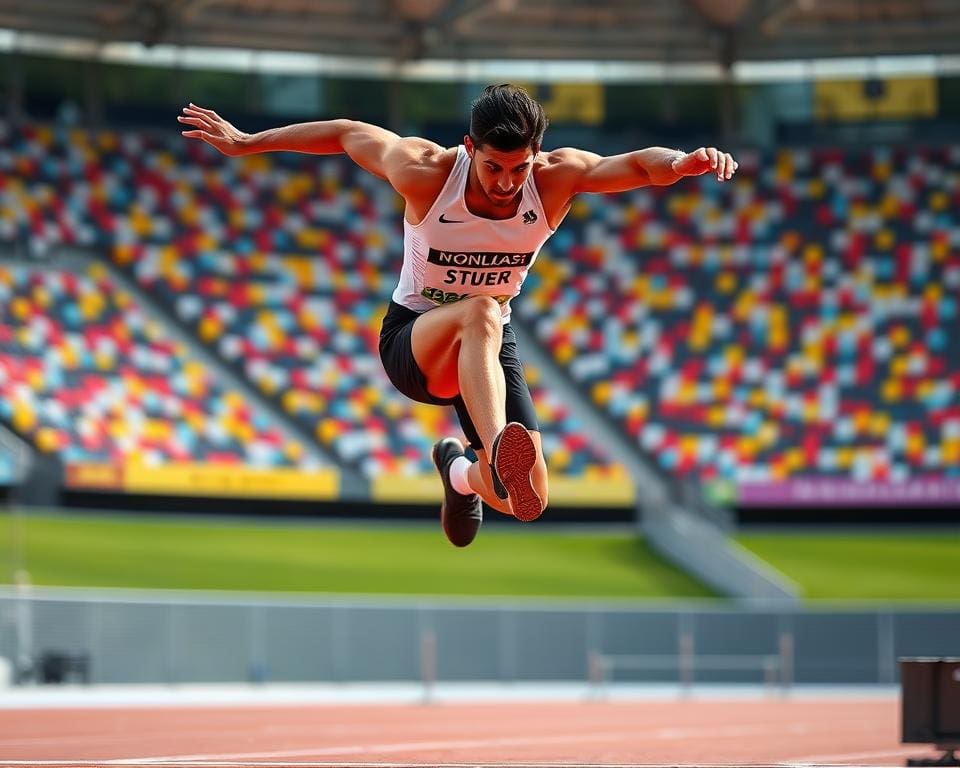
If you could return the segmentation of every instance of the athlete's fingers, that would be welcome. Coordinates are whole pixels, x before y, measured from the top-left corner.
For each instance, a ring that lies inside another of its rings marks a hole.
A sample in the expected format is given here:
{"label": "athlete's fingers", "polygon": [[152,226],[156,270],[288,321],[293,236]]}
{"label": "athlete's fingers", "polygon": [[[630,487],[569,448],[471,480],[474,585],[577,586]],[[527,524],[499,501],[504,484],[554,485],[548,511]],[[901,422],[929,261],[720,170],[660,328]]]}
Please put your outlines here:
{"label": "athlete's fingers", "polygon": [[213,127],[208,122],[201,118],[186,116],[177,116],[178,121],[190,125],[203,129],[212,129]]}
{"label": "athlete's fingers", "polygon": [[715,166],[718,180],[722,181],[725,177],[725,173],[726,171],[725,167],[726,161],[725,154],[721,152],[718,152]]}
{"label": "athlete's fingers", "polygon": [[200,139],[213,146],[216,146],[217,137],[203,130],[189,130],[181,132],[184,137]]}
{"label": "athlete's fingers", "polygon": [[194,113],[190,113],[186,112],[182,115],[178,116],[182,122],[186,121],[193,125],[204,128],[213,128],[212,123],[204,116]]}
{"label": "athlete's fingers", "polygon": [[736,169],[736,165],[731,155],[728,153],[725,155],[726,159],[726,178],[729,179],[734,175]]}
{"label": "athlete's fingers", "polygon": [[215,114],[208,113],[208,111],[202,111],[185,107],[183,110],[184,115],[202,120],[206,125],[213,127],[221,125],[224,120]]}
{"label": "athlete's fingers", "polygon": [[701,147],[696,151],[695,156],[699,161],[705,162],[709,160],[709,156],[706,147]]}
{"label": "athlete's fingers", "polygon": [[717,151],[714,147],[710,147],[706,149],[707,156],[710,162],[710,166],[712,169],[716,169],[718,164]]}
{"label": "athlete's fingers", "polygon": [[196,105],[191,102],[188,106],[192,109],[197,111],[206,116],[211,118],[215,118],[219,117],[215,111],[200,107]]}
{"label": "athlete's fingers", "polygon": [[200,119],[212,125],[221,120],[215,115],[211,116],[202,111],[188,107],[184,107],[183,110],[184,115]]}

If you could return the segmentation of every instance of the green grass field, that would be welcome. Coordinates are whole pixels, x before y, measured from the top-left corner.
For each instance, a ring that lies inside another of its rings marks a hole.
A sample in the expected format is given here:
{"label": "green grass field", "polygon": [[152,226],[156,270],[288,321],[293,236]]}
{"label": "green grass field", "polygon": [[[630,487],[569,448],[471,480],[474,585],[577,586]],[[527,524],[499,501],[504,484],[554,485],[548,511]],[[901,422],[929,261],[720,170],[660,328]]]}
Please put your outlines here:
{"label": "green grass field", "polygon": [[960,562],[960,532],[925,533],[898,532],[815,534],[800,532],[738,535],[736,539],[742,545],[769,563],[800,586],[804,598],[903,600],[960,600],[960,576],[956,565]]}
{"label": "green grass field", "polygon": [[[568,533],[541,525],[486,527],[472,546],[458,551],[447,543],[437,525],[334,524],[170,518],[154,515],[31,514],[0,515],[0,582],[12,583],[14,568],[22,561],[33,585],[433,595],[601,598],[701,598],[713,595],[707,588],[660,560],[642,540],[627,533]],[[838,533],[779,532],[738,534],[738,542],[796,582],[806,599],[960,600],[956,563],[960,562],[960,532],[920,533]]]}
{"label": "green grass field", "polygon": [[2,581],[11,583],[19,549],[31,582],[37,585],[399,594],[641,598],[670,596],[701,597],[712,595],[705,587],[658,559],[642,540],[626,534],[570,535],[547,528],[505,527],[484,529],[469,548],[455,549],[445,539],[438,525],[392,526],[377,524],[346,526],[304,523],[276,524],[212,520],[192,521],[151,517],[30,514],[0,516],[0,561],[3,565]]}

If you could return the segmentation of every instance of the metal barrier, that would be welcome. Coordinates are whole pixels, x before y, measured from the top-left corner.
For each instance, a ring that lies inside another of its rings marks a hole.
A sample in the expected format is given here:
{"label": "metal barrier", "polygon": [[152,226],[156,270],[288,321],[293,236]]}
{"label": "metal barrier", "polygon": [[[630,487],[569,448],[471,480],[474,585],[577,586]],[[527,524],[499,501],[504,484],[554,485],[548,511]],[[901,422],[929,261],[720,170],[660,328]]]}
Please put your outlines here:
{"label": "metal barrier", "polygon": [[589,678],[594,696],[602,696],[611,682],[616,670],[647,671],[677,671],[684,695],[689,695],[698,670],[724,672],[762,670],[764,685],[769,688],[778,685],[781,695],[786,695],[793,684],[793,667],[794,637],[786,632],[779,637],[779,654],[713,654],[699,655],[695,654],[693,634],[685,633],[679,638],[679,654],[603,654],[591,649],[588,659]]}
{"label": "metal barrier", "polygon": [[523,600],[250,595],[219,593],[52,589],[25,585],[0,588],[0,656],[13,661],[21,679],[35,673],[44,654],[53,652],[88,656],[90,683],[347,682],[423,682],[425,698],[432,697],[435,685],[450,682],[594,682],[598,694],[620,682],[707,684],[779,685],[784,690],[795,684],[894,684],[898,656],[941,656],[956,652],[955,638],[960,637],[960,605],[902,607],[822,603],[809,606],[781,602],[737,603],[722,601],[531,601]]}

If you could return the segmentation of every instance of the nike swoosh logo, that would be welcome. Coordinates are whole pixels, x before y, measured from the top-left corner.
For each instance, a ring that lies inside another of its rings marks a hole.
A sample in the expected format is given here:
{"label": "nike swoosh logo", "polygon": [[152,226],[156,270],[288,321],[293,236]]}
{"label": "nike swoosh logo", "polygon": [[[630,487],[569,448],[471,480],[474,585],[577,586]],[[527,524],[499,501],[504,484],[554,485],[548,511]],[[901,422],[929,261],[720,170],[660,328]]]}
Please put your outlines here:
{"label": "nike swoosh logo", "polygon": [[439,222],[444,224],[451,223],[465,223],[461,220],[453,220],[445,219],[444,214],[441,214],[439,218]]}

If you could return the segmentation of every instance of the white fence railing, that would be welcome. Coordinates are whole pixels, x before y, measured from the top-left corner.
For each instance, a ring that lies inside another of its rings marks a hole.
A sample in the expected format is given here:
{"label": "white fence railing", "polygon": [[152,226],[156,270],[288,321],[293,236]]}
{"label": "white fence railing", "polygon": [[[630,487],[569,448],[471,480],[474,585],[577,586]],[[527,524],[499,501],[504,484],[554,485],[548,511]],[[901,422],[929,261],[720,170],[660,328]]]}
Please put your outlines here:
{"label": "white fence railing", "polygon": [[760,671],[763,683],[768,688],[779,687],[780,693],[786,695],[793,683],[794,653],[794,636],[790,633],[781,634],[779,640],[779,654],[697,654],[694,647],[694,636],[687,632],[679,637],[678,654],[605,654],[595,650],[590,651],[588,657],[589,678],[594,695],[603,696],[611,683],[617,682],[617,672],[624,671],[662,673],[666,672],[675,673],[684,693],[688,695],[697,679],[697,672],[743,672]]}

